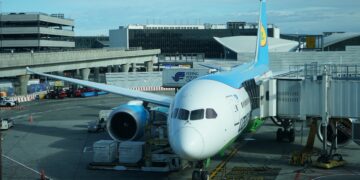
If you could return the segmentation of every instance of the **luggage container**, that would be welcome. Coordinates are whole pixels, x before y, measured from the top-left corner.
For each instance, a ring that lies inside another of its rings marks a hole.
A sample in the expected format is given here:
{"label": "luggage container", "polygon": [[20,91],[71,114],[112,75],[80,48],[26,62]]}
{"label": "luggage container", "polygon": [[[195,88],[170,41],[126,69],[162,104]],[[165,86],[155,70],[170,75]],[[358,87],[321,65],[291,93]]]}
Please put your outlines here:
{"label": "luggage container", "polygon": [[117,157],[117,142],[113,140],[99,140],[93,144],[94,155],[93,158],[93,162],[101,162],[108,163],[116,161]]}
{"label": "luggage container", "polygon": [[143,155],[143,148],[144,142],[131,141],[127,141],[119,144],[119,162],[122,163],[137,163],[142,159]]}

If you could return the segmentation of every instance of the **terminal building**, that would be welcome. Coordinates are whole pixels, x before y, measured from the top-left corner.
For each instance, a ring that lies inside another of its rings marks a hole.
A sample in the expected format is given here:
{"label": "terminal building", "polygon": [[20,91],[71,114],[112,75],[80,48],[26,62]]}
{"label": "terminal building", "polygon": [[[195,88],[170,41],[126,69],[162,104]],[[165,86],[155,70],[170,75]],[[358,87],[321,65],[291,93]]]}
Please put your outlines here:
{"label": "terminal building", "polygon": [[75,36],[75,49],[79,50],[80,49],[91,49],[104,48],[109,47],[109,37],[107,36]]}
{"label": "terminal building", "polygon": [[23,52],[51,50],[63,50],[72,49],[75,47],[74,36],[74,20],[66,18],[64,18],[64,14],[52,14],[50,15],[42,13],[2,13],[0,16],[0,52]]}
{"label": "terminal building", "polygon": [[[215,40],[214,37],[245,36],[257,36],[257,23],[235,22],[227,22],[227,24],[215,24],[193,25],[129,25],[126,27],[120,26],[119,29],[110,30],[109,33],[110,47],[117,48],[129,48],[140,47],[143,49],[161,49],[162,54],[169,54],[200,53],[204,53],[206,58],[225,58],[226,53],[224,51],[224,47]],[[270,24],[268,26],[268,37],[279,38],[280,36],[280,29],[274,25]]]}
{"label": "terminal building", "polygon": [[336,33],[325,32],[324,35],[324,51],[344,51],[346,50],[346,46],[360,46],[360,33],[358,32],[334,32]]}

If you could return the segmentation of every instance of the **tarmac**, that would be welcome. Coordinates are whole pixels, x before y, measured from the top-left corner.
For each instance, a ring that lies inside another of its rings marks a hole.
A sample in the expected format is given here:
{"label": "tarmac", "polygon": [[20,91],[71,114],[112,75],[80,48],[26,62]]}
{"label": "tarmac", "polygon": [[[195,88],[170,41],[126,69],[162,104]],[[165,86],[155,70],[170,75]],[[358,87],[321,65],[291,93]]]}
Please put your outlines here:
{"label": "tarmac", "polygon": [[[87,133],[87,123],[97,119],[99,110],[112,108],[132,99],[110,94],[102,96],[86,98],[71,98],[55,100],[43,100],[24,103],[20,104],[21,108],[9,109],[0,109],[0,116],[4,118],[12,118],[15,122],[15,127],[2,132],[2,179],[39,179],[42,171],[49,179],[160,179],[191,179],[192,168],[188,168],[182,171],[167,173],[154,173],[148,172],[92,170],[87,169],[88,164],[92,161],[93,154],[92,147],[93,143],[102,139],[111,139],[107,132],[93,133]],[[222,156],[217,156],[212,159],[208,172],[213,172],[222,162],[224,167],[220,169],[214,179],[333,179],[360,179],[360,147],[352,142],[338,150],[347,162],[345,166],[329,170],[319,169],[311,166],[305,167],[288,165],[292,152],[301,150],[306,141],[308,130],[306,127],[302,137],[299,126],[296,132],[297,136],[294,143],[276,142],[276,131],[278,127],[269,120],[256,133],[244,135]],[[316,138],[315,147],[320,148],[320,143]],[[227,163],[223,163],[230,154],[233,155]],[[173,95],[173,92],[164,92],[168,95]]]}

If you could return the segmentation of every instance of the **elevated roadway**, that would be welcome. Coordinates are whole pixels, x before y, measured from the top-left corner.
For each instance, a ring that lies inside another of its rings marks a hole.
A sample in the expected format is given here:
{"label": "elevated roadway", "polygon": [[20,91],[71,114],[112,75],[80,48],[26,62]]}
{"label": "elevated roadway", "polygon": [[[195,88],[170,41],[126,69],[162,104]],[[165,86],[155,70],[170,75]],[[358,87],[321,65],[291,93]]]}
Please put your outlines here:
{"label": "elevated roadway", "polygon": [[0,54],[0,77],[10,77],[23,75],[27,74],[25,68],[28,66],[37,71],[44,72],[52,72],[70,70],[89,68],[98,67],[104,67],[112,65],[119,65],[137,63],[143,63],[156,60],[156,56],[161,53],[159,49],[149,50],[138,50],[134,51],[116,50],[111,50],[102,49],[98,50],[69,51],[61,52],[33,53],[6,53]]}
{"label": "elevated roadway", "polygon": [[28,53],[6,53],[0,54],[0,78],[11,77],[17,77],[18,81],[14,83],[17,94],[26,94],[26,88],[29,77],[26,73],[26,67],[30,67],[34,70],[41,72],[62,72],[68,70],[81,70],[81,74],[83,79],[87,80],[90,72],[90,68],[95,68],[95,74],[99,73],[98,67],[103,67],[116,66],[119,71],[121,67],[121,72],[128,72],[130,65],[136,70],[136,64],[145,64],[147,71],[152,71],[153,67],[153,63],[157,60],[157,55],[160,54],[160,49],[146,50],[128,50],[106,49],[101,49],[97,50],[66,51],[62,52],[46,52],[36,53],[32,52]]}

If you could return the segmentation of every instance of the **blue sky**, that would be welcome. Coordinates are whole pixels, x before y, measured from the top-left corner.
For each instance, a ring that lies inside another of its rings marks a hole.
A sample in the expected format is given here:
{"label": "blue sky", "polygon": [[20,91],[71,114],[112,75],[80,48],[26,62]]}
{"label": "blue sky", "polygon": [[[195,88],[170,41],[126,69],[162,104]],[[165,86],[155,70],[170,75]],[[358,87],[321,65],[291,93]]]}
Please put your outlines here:
{"label": "blue sky", "polygon": [[[76,35],[107,35],[109,29],[114,29],[120,26],[131,24],[191,24],[206,23],[223,24],[228,21],[239,21],[256,22],[258,14],[259,0],[155,0],[69,0],[1,0],[1,12],[31,12],[58,13],[64,13],[66,17],[74,19],[76,24],[75,31]],[[360,32],[360,0],[268,0],[268,22],[276,25],[280,27],[282,33],[310,33],[315,34],[327,31],[335,31]]]}

